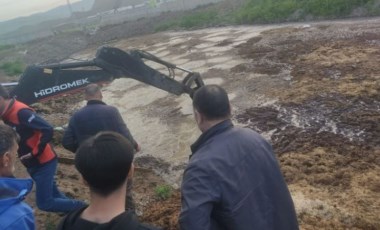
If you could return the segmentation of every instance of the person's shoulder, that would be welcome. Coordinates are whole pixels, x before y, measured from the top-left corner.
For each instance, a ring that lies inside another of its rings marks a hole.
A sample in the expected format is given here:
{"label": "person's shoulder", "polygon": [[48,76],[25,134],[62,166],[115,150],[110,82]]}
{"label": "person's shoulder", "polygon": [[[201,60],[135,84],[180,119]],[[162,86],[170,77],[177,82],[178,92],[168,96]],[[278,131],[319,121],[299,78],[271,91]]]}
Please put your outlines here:
{"label": "person's shoulder", "polygon": [[138,219],[138,218],[134,212],[127,211],[112,219],[109,223],[110,226],[112,226],[112,229],[118,229],[122,230],[126,229],[141,230],[160,230],[162,229],[143,223],[141,223]]}
{"label": "person's shoulder", "polygon": [[88,206],[83,207],[78,209],[76,209],[70,212],[65,216],[61,219],[56,229],[59,230],[63,230],[72,228],[72,227],[80,216],[81,214]]}
{"label": "person's shoulder", "polygon": [[109,105],[103,102],[101,103],[93,104],[85,106],[83,109],[86,109],[84,108],[88,109],[92,108],[97,109],[106,110],[113,111],[118,109],[115,106]]}
{"label": "person's shoulder", "polygon": [[36,114],[32,109],[28,108],[24,108],[20,109],[17,113],[17,114],[19,117],[22,116],[27,116],[32,115],[36,116]]}
{"label": "person's shoulder", "polygon": [[100,103],[96,104],[88,104],[76,111],[72,116],[73,117],[85,117],[89,115],[90,114],[94,114],[92,113],[96,112],[96,114],[101,113],[103,114],[109,112],[107,111],[112,111],[117,108],[115,108],[112,106],[106,104]]}
{"label": "person's shoulder", "polygon": [[220,160],[214,152],[212,148],[205,147],[203,148],[198,150],[190,159],[186,167],[185,172],[185,173],[198,174],[208,174],[215,169],[215,165],[216,161],[219,166]]}
{"label": "person's shoulder", "polygon": [[112,105],[104,104],[106,105],[102,105],[106,108],[110,110],[117,111],[118,111],[118,108]]}
{"label": "person's shoulder", "polygon": [[235,127],[231,130],[231,134],[232,139],[238,139],[242,140],[247,139],[253,139],[261,141],[266,141],[264,137],[260,134],[254,130],[253,130],[249,128]]}

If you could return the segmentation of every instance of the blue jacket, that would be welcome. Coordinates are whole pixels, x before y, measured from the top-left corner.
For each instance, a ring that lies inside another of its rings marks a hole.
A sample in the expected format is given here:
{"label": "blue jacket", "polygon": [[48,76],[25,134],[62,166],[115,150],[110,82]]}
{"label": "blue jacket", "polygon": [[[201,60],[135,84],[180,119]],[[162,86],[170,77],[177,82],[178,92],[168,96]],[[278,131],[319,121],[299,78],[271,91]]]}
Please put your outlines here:
{"label": "blue jacket", "polygon": [[299,229],[293,202],[270,144],[258,134],[250,129],[235,128],[229,119],[216,125],[203,133],[191,147],[193,153],[190,157],[190,161],[184,173],[181,191],[182,195],[182,208],[179,221],[182,230],[269,230],[273,229],[290,230]]}
{"label": "blue jacket", "polygon": [[99,132],[104,131],[113,131],[119,133],[124,136],[132,142],[135,148],[137,148],[137,145],[122,118],[119,112],[115,107],[107,105],[104,102],[96,100],[89,100],[87,105],[75,113],[70,119],[68,127],[65,132],[62,141],[62,145],[67,149],[73,152],[75,152],[81,143],[88,138],[95,135]]}
{"label": "blue jacket", "polygon": [[3,178],[0,178],[0,230],[35,230],[35,223],[32,209],[25,203],[23,201],[25,197],[31,190],[34,182],[30,179]]}

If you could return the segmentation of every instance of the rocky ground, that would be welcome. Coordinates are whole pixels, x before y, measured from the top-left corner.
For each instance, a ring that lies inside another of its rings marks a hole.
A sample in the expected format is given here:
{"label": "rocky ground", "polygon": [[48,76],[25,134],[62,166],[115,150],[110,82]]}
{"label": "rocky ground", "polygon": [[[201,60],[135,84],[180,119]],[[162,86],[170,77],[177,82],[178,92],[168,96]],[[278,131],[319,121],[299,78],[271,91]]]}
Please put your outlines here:
{"label": "rocky ground", "polygon": [[[267,26],[221,27],[187,32],[160,33],[127,39],[118,39],[108,44],[124,49],[137,48],[143,49],[185,68],[200,72],[206,83],[220,84],[229,91],[233,109],[233,119],[237,125],[254,129],[271,141],[295,202],[301,229],[380,229],[380,88],[380,19],[343,21]],[[138,212],[143,220],[168,229],[178,229],[177,219],[180,208],[180,196],[178,190],[173,190],[172,196],[166,200],[157,199],[154,189],[158,186],[167,183],[178,189],[182,172],[187,162],[189,151],[188,147],[199,135],[192,117],[190,98],[186,95],[178,97],[129,79],[118,79],[104,89],[105,102],[118,107],[132,132],[143,148],[135,161],[140,168],[137,172],[134,191],[138,202]],[[55,126],[62,126],[81,101],[80,97],[59,100],[39,107],[39,111]],[[60,188],[68,194],[81,199],[88,199],[88,193],[73,165],[60,163],[57,177]],[[60,216],[36,211],[39,229],[53,229]],[[91,46],[70,56],[76,59],[85,59],[94,56],[96,47]],[[56,140],[57,151],[61,157],[73,157],[70,153],[65,152]],[[33,205],[33,195],[27,200]],[[20,166],[19,175],[25,175]]]}

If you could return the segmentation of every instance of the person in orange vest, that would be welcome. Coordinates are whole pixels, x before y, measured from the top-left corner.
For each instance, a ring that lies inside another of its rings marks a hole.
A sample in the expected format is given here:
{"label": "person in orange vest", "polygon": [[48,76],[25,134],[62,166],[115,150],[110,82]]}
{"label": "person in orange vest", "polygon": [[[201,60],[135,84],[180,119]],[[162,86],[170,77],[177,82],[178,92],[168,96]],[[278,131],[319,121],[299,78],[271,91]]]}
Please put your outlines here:
{"label": "person in orange vest", "polygon": [[0,111],[1,117],[4,123],[12,127],[17,132],[20,137],[18,153],[19,158],[36,184],[36,202],[39,209],[50,212],[61,212],[66,213],[84,206],[84,202],[68,198],[57,188],[54,177],[57,167],[57,157],[52,147],[49,143],[52,139],[53,135],[53,127],[35,113],[33,109],[9,96],[8,92],[0,85]]}

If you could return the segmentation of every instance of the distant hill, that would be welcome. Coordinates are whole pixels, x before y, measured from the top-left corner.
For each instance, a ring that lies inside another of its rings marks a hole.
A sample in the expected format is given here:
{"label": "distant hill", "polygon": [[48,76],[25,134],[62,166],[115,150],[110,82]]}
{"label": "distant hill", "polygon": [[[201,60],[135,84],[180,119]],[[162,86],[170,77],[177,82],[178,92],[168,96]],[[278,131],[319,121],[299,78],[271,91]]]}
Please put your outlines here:
{"label": "distant hill", "polygon": [[135,5],[140,4],[146,2],[143,0],[106,0],[108,1],[100,0],[95,0],[92,9],[93,12],[98,12],[107,11],[112,9],[116,9],[123,6]]}
{"label": "distant hill", "polygon": [[[42,13],[39,13],[24,17],[21,17],[14,19],[2,22],[0,22],[0,34],[6,34],[10,32],[14,31],[22,27],[29,26],[37,25],[43,22],[53,20],[62,19],[70,17],[70,13],[67,5],[63,5]],[[94,3],[94,0],[81,0],[83,1],[76,2],[71,4],[74,12],[83,11],[89,11],[92,7]]]}

